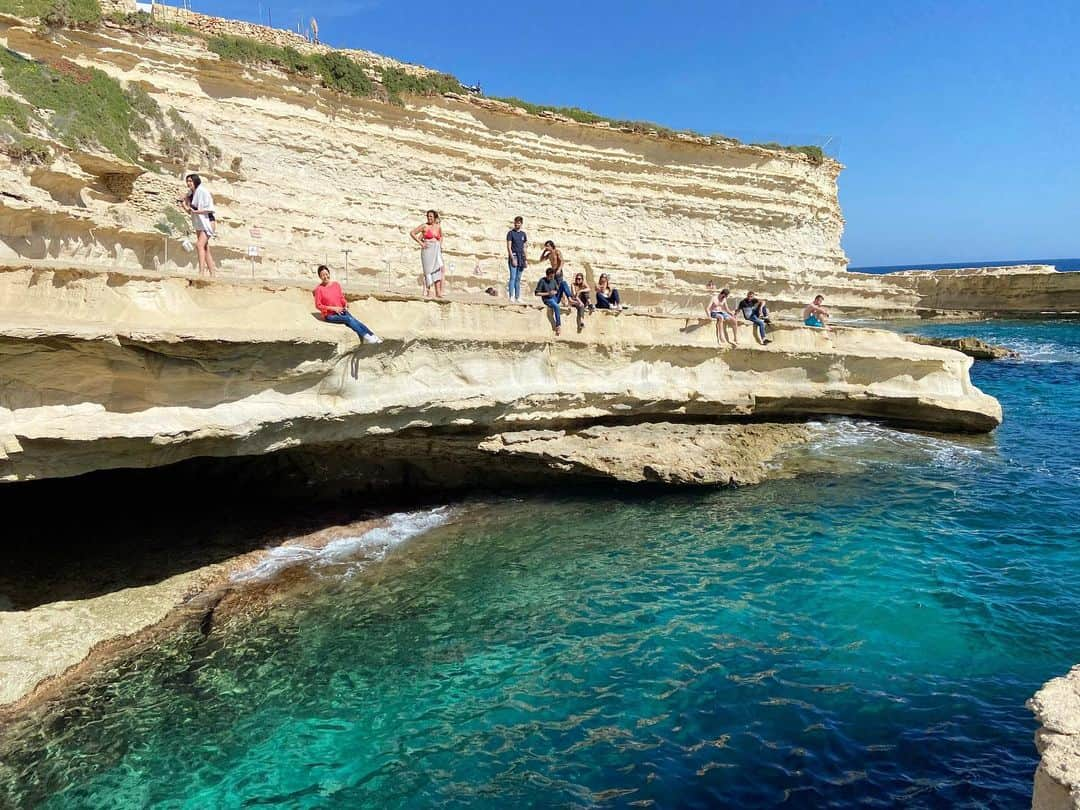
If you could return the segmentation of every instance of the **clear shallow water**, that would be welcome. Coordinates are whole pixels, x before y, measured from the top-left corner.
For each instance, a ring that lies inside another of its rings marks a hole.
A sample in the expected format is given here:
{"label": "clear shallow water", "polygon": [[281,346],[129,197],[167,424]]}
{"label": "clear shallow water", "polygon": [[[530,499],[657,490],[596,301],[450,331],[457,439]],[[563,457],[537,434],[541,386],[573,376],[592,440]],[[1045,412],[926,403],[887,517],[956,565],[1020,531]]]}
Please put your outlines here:
{"label": "clear shallow water", "polygon": [[919,331],[1044,347],[1039,362],[976,363],[974,381],[1003,401],[1008,422],[993,436],[960,440],[901,433],[867,423],[826,421],[800,460],[805,476],[743,490],[624,499],[535,498],[399,519],[398,525],[448,522],[410,540],[374,538],[380,560],[364,567],[348,556],[322,555],[310,580],[260,616],[188,633],[121,666],[43,718],[31,718],[0,734],[0,804],[53,807],[682,807],[806,806],[1021,807],[1030,803],[1034,724],[1023,703],[1042,683],[1080,660],[1080,449],[1080,323],[935,325]]}

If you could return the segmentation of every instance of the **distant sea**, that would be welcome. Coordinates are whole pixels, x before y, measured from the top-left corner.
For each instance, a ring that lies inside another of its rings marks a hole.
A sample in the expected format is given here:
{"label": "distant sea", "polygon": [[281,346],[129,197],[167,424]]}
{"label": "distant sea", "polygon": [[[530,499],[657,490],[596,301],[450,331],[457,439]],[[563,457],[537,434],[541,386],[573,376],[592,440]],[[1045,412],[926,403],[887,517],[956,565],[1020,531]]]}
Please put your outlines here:
{"label": "distant sea", "polygon": [[986,262],[972,262],[913,265],[849,267],[848,271],[878,274],[884,274],[908,270],[925,270],[954,269],[978,267],[997,267],[1038,264],[1053,265],[1060,271],[1080,271],[1080,258],[1069,258],[1065,259],[1047,259],[1013,260]]}

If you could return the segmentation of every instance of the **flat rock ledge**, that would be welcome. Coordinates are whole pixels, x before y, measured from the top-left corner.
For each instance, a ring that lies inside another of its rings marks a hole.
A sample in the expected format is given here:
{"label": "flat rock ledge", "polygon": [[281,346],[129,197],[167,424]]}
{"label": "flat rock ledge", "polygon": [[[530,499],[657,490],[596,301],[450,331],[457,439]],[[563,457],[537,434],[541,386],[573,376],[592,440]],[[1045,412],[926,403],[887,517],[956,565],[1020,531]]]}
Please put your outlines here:
{"label": "flat rock ledge", "polygon": [[1080,665],[1076,665],[1066,676],[1050,680],[1027,704],[1041,726],[1035,734],[1035,744],[1042,758],[1034,776],[1033,810],[1080,810]]}
{"label": "flat rock ledge", "polygon": [[537,466],[574,477],[613,480],[629,484],[648,483],[689,486],[743,485],[760,483],[776,471],[772,463],[783,451],[809,440],[810,430],[801,425],[768,423],[743,425],[689,425],[666,423],[651,423],[644,425],[606,427],[595,426],[577,432],[536,430],[507,433],[488,438],[479,445],[481,450],[504,458],[535,462]]}
{"label": "flat rock ledge", "polygon": [[1020,357],[1019,353],[1006,347],[987,343],[974,337],[949,338],[937,338],[921,336],[914,336],[913,341],[922,345],[933,346],[955,350],[975,359],[982,360],[1015,359]]}

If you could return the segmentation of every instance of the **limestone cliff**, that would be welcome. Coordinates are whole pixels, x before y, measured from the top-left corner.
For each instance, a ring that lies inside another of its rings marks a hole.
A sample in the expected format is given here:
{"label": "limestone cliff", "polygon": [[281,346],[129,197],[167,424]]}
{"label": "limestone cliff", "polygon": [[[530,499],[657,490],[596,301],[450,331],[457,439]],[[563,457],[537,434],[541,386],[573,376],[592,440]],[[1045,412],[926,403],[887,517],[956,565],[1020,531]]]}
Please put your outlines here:
{"label": "limestone cliff", "polygon": [[[407,233],[431,206],[442,212],[452,289],[505,286],[504,236],[514,215],[522,214],[535,247],[550,237],[561,246],[573,272],[611,273],[635,304],[699,309],[707,281],[751,286],[794,305],[820,289],[851,308],[910,308],[915,299],[886,280],[851,285],[840,243],[843,221],[837,198],[839,163],[737,144],[637,134],[530,115],[486,99],[410,97],[404,107],[330,92],[313,80],[221,60],[197,37],[134,34],[113,27],[91,32],[65,31],[50,38],[10,19],[0,23],[0,38],[9,48],[51,64],[69,60],[146,89],[155,101],[189,121],[220,157],[199,159],[219,206],[221,238],[218,249],[230,274],[247,274],[247,247],[258,246],[257,276],[307,279],[316,260],[342,266],[344,249],[350,249],[350,283],[358,289],[415,293],[420,261]],[[170,159],[153,140],[142,140],[143,158],[172,172],[161,175],[101,154],[61,149],[51,166],[28,166],[0,157],[0,261],[51,260],[116,269],[165,271],[192,266],[193,258],[155,229],[174,205],[184,164]],[[882,290],[897,294],[897,300],[883,301]]]}
{"label": "limestone cliff", "polygon": [[1031,316],[1046,313],[1080,313],[1080,272],[1059,272],[1054,267],[1045,265],[1019,265],[1010,267],[974,268],[928,271],[907,271],[891,275],[890,280],[915,292],[920,310],[940,312],[969,312]]}
{"label": "limestone cliff", "polygon": [[[0,274],[0,350],[5,374],[0,396],[0,480],[66,476],[109,467],[157,466],[196,456],[260,455],[288,448],[357,445],[361,456],[387,438],[467,433],[480,437],[507,431],[616,422],[691,421],[852,414],[943,430],[989,431],[1001,420],[1000,406],[968,381],[971,359],[949,350],[917,345],[889,332],[841,329],[832,337],[802,326],[778,325],[770,346],[754,347],[744,328],[742,348],[720,350],[711,323],[659,315],[601,313],[591,316],[584,335],[555,342],[539,308],[379,297],[358,300],[355,311],[388,341],[379,347],[358,345],[352,331],[316,320],[306,289],[27,270]],[[434,464],[439,454],[419,446],[402,451],[420,466]],[[386,459],[386,448],[371,452]]]}
{"label": "limestone cliff", "polygon": [[[979,311],[1030,312],[1080,309],[1080,276],[1027,268],[970,274],[870,276],[848,273],[840,241],[844,222],[837,199],[838,162],[717,139],[620,130],[600,122],[588,126],[551,113],[541,117],[497,101],[458,94],[406,97],[403,106],[329,91],[314,78],[223,60],[208,49],[205,38],[150,29],[132,32],[110,24],[96,30],[40,33],[33,22],[0,16],[0,45],[70,73],[70,66],[99,69],[160,107],[159,119],[134,134],[139,155],[124,158],[84,143],[75,148],[36,130],[30,134],[48,139],[53,156],[45,163],[0,153],[0,261],[169,273],[192,270],[195,257],[180,247],[185,227],[174,205],[184,169],[202,170],[220,207],[218,251],[226,275],[273,279],[308,278],[315,262],[349,263],[351,289],[409,294],[419,290],[419,259],[407,232],[431,206],[442,212],[452,293],[505,287],[504,237],[512,216],[522,214],[534,246],[551,237],[561,246],[571,272],[582,271],[590,282],[608,272],[632,305],[683,315],[701,310],[707,285],[756,289],[780,311],[797,309],[818,292],[840,313],[880,316]],[[238,34],[305,51],[326,51],[290,33],[173,10],[168,17],[203,35]],[[345,51],[362,65],[425,72],[366,51]],[[27,101],[0,79],[0,96]]]}

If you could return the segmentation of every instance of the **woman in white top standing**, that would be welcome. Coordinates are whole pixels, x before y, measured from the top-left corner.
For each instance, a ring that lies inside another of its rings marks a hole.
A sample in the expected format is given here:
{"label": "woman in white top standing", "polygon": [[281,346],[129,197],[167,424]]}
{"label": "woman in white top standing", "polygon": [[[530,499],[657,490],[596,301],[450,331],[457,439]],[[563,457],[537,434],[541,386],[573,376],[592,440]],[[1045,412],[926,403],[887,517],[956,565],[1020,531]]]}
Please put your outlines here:
{"label": "woman in white top standing", "polygon": [[196,246],[198,257],[200,275],[205,271],[211,276],[215,275],[216,267],[209,246],[209,240],[215,236],[215,215],[213,198],[198,174],[193,173],[186,176],[186,184],[190,192],[190,197],[185,199],[184,206],[191,216],[192,224],[197,236]]}

